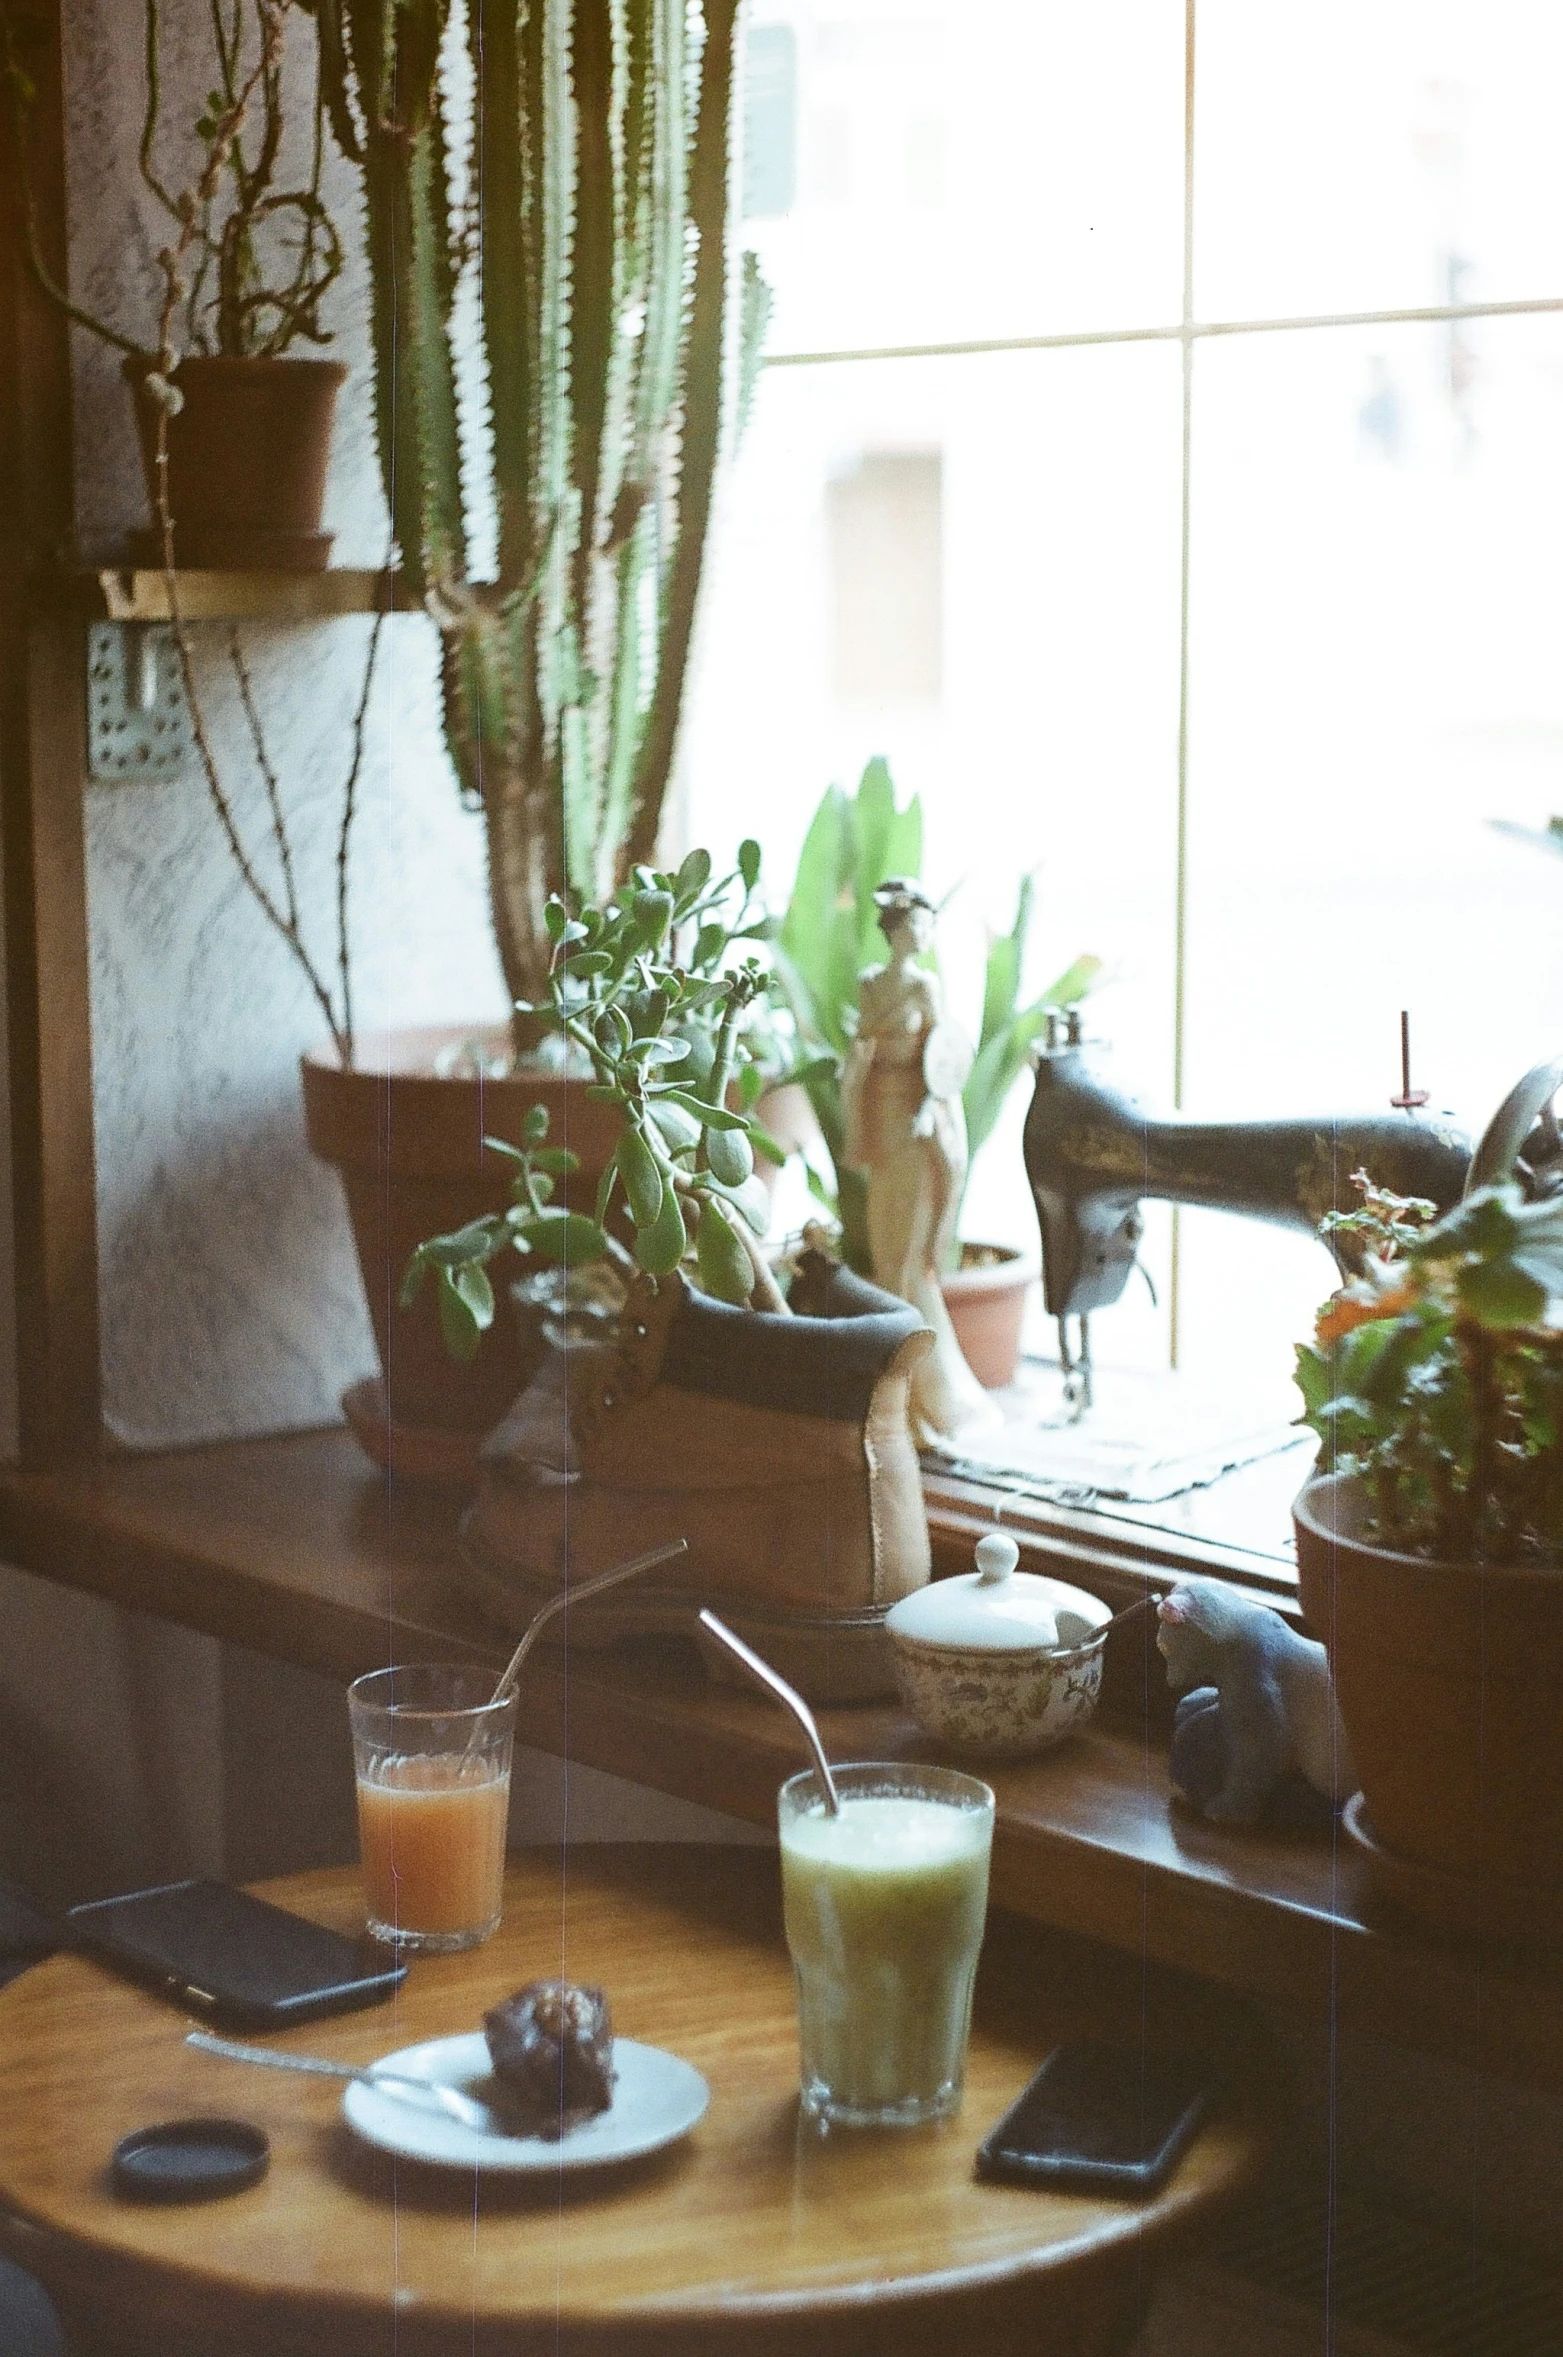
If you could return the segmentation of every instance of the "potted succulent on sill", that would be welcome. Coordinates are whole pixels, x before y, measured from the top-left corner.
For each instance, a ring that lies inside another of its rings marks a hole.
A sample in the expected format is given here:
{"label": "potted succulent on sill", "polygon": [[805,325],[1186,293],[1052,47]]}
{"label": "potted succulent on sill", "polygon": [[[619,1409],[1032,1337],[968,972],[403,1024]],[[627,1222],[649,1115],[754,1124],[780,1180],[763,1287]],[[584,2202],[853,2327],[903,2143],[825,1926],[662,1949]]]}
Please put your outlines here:
{"label": "potted succulent on sill", "polygon": [[[815,1187],[839,1221],[844,1259],[862,1274],[871,1274],[864,1175],[846,1164],[841,1075],[856,1032],[859,976],[884,954],[875,890],[890,876],[917,877],[921,863],[922,821],[918,799],[898,810],[887,764],[877,758],[867,765],[853,798],[833,787],[824,797],[807,834],[777,945],[777,969],[805,1054],[798,1076],[807,1091],[834,1171],[835,1195]],[[991,941],[986,962],[981,1026],[972,1068],[962,1091],[968,1171],[990,1134],[1050,1012],[1083,1000],[1101,972],[1101,960],[1083,955],[1025,1008],[1017,1003],[1034,890],[1030,876],[1022,879],[1012,928]],[[1026,1295],[1037,1274],[1035,1255],[1010,1247],[963,1241],[940,1287],[965,1358],[984,1387],[999,1388],[1014,1376]]]}
{"label": "potted succulent on sill", "polygon": [[120,351],[135,399],[152,528],[131,541],[136,561],[161,565],[168,553],[159,520],[158,454],[160,422],[166,415],[167,493],[175,560],[185,567],[315,569],[326,564],[332,537],[320,529],[334,410],[346,367],[338,360],[298,356],[295,346],[329,342],[320,304],[342,269],[342,243],[321,194],[323,116],[318,90],[313,101],[310,176],[300,185],[281,185],[286,130],[283,79],[288,27],[304,14],[304,0],[250,0],[212,15],[211,87],[189,135],[195,155],[187,170],[170,172],[164,163],[159,0],[146,0],[146,103],[139,153],[141,177],[170,224],[170,242],[159,257],[166,289],[157,339],[150,347],[76,304],[52,280],[39,248],[26,159],[31,86],[19,63],[8,9],[0,16],[25,226],[33,269],[44,289],[74,321]]}
{"label": "potted succulent on sill", "polygon": [[532,1108],[516,1141],[490,1141],[515,1172],[511,1206],[420,1244],[406,1271],[404,1300],[434,1291],[449,1348],[470,1359],[496,1316],[491,1264],[515,1250],[525,1266],[617,1271],[625,1292],[610,1340],[545,1341],[535,1375],[485,1449],[483,1479],[466,1530],[469,1573],[485,1602],[519,1627],[569,1579],[584,1579],[645,1545],[686,1538],[688,1586],[606,1599],[573,1631],[574,1641],[691,1624],[698,1605],[713,1602],[816,1698],[860,1698],[894,1689],[884,1610],[929,1577],[929,1545],[907,1407],[912,1372],[933,1339],[914,1310],[814,1252],[803,1253],[784,1295],[760,1245],[768,1203],[753,1169],[757,1124],[731,1101],[751,1094],[742,1020],[769,984],[759,960],[730,961],[730,947],[762,929],[747,922],[758,871],[758,847],[744,845],[737,874],[713,886],[708,855],[693,852],[675,876],[638,867],[624,892],[594,908],[573,897],[548,904],[554,955],[544,1007],[526,1010],[580,1059],[615,1134],[590,1215],[553,1198],[578,1172],[574,1154],[550,1144],[547,1109]]}
{"label": "potted succulent on sill", "polygon": [[1347,1814],[1387,1893],[1431,1923],[1506,1938],[1563,1937],[1563,1324],[1563,1195],[1528,1202],[1512,1182],[1481,1188],[1435,1225],[1433,1207],[1380,1193],[1359,1173],[1363,1207],[1332,1222],[1332,1238],[1363,1253],[1363,1269],[1321,1310],[1315,1341],[1297,1356],[1305,1422],[1321,1435],[1323,1468],[1295,1504],[1301,1597],[1311,1627],[1324,1639],[1364,1793]]}
{"label": "potted succulent on sill", "polygon": [[[707,0],[699,16],[673,0],[648,0],[618,17],[549,0],[518,10],[470,0],[464,22],[471,101],[450,73],[450,0],[402,0],[392,53],[382,0],[314,0],[332,125],[364,188],[374,327],[379,452],[403,579],[440,630],[445,739],[463,795],[485,821],[491,921],[509,1000],[545,1006],[555,955],[546,912],[572,891],[601,906],[637,865],[652,868],[675,742],[717,463],[741,423],[765,315],[763,282],[731,252],[730,164],[736,0]],[[516,1138],[526,1104],[546,1106],[553,1139],[580,1160],[563,1182],[570,1208],[590,1209],[614,1134],[546,1027],[528,1014],[463,1056],[464,1031],[386,1041],[366,1045],[353,1072],[324,1055],[304,1064],[309,1142],[339,1169],[359,1213],[359,1254],[384,1357],[384,1390],[364,1395],[359,1426],[380,1453],[414,1432],[480,1436],[520,1377],[487,1352],[464,1369],[443,1358],[430,1295],[394,1322],[384,1311],[415,1240],[504,1210],[504,1185],[481,1139],[497,1128]]]}

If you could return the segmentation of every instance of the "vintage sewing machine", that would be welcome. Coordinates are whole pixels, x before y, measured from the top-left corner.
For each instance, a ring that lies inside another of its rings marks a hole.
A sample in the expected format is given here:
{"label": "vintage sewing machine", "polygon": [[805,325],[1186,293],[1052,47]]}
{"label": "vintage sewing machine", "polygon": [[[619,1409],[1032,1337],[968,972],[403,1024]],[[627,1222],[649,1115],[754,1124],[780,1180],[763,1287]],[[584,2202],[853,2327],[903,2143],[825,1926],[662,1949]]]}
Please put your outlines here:
{"label": "vintage sewing machine", "polygon": [[1475,1186],[1513,1175],[1533,1194],[1563,1187],[1563,1145],[1551,1103],[1563,1082],[1563,1058],[1535,1067],[1512,1089],[1475,1148],[1449,1118],[1426,1110],[1426,1097],[1410,1088],[1408,1048],[1403,1038],[1403,1091],[1382,1114],[1231,1121],[1154,1116],[1110,1078],[1101,1047],[1085,1041],[1078,1009],[1054,1019],[1036,1061],[1035,1089],[1024,1131],[1024,1156],[1040,1224],[1046,1308],[1058,1322],[1067,1398],[1078,1411],[1091,1403],[1090,1314],[1119,1300],[1137,1261],[1145,1198],[1239,1212],[1315,1236],[1326,1212],[1355,1205],[1351,1173],[1365,1167],[1378,1185],[1449,1208]]}

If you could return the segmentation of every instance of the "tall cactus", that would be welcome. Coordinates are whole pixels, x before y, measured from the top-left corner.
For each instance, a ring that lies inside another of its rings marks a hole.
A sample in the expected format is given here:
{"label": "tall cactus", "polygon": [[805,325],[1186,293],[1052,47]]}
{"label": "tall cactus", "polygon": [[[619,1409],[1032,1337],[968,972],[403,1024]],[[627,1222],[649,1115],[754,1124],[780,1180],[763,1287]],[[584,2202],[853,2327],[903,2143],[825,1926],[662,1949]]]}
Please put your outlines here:
{"label": "tall cactus", "polygon": [[[737,0],[315,0],[325,90],[338,143],[362,171],[372,280],[379,450],[404,577],[441,628],[446,738],[462,787],[485,811],[493,924],[511,995],[542,1001],[549,956],[544,904],[566,884],[601,900],[629,864],[651,857],[670,775],[717,461],[735,427],[765,311],[758,276],[732,268],[728,235]],[[497,521],[497,579],[472,578],[473,484],[489,472]],[[487,391],[487,435],[465,432],[458,386]],[[474,99],[462,103],[458,52],[464,42]],[[477,319],[476,350],[464,347],[464,323]]]}

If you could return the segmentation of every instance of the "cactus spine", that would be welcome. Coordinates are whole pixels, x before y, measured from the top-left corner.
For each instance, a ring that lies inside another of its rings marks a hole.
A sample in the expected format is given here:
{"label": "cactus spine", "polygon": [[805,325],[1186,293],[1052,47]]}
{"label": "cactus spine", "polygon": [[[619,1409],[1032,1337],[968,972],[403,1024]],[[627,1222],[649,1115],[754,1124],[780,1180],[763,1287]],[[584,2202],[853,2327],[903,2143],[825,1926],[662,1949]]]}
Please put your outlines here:
{"label": "cactus spine", "polygon": [[[630,864],[651,857],[671,768],[717,461],[734,428],[764,316],[763,287],[730,266],[728,227],[736,0],[315,0],[324,85],[338,142],[362,170],[372,284],[379,448],[403,575],[441,628],[446,738],[462,788],[485,811],[493,924],[512,996],[543,1001],[550,948],[543,911],[550,894],[570,885],[601,901]],[[497,524],[497,578],[473,578],[474,486],[487,477]],[[476,389],[487,404],[487,431],[470,431]],[[465,47],[471,104],[461,98],[460,45]]]}

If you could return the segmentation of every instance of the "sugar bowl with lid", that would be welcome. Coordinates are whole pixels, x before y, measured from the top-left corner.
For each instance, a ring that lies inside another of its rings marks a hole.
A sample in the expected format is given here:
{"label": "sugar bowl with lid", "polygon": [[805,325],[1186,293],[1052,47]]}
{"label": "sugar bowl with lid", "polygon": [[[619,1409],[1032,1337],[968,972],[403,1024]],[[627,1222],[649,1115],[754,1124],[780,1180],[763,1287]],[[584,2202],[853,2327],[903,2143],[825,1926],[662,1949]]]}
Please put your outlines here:
{"label": "sugar bowl with lid", "polygon": [[994,1531],[977,1543],[974,1572],[936,1581],[899,1600],[886,1615],[902,1698],[926,1733],[964,1751],[994,1759],[1027,1757],[1050,1749],[1089,1722],[1098,1700],[1109,1608],[1097,1598],[1061,1580],[1018,1571],[1019,1548],[1008,1534]]}

